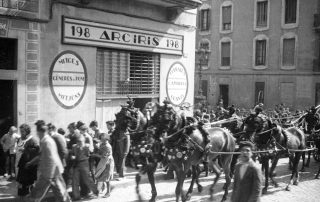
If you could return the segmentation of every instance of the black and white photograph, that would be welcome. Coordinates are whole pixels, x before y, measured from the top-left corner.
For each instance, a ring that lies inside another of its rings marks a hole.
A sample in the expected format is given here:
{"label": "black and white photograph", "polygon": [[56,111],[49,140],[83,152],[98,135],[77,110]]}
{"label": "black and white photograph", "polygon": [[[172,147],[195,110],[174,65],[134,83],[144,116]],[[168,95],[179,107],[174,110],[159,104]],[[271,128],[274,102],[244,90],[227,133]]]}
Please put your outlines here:
{"label": "black and white photograph", "polygon": [[320,0],[0,0],[0,202],[247,202],[320,202]]}

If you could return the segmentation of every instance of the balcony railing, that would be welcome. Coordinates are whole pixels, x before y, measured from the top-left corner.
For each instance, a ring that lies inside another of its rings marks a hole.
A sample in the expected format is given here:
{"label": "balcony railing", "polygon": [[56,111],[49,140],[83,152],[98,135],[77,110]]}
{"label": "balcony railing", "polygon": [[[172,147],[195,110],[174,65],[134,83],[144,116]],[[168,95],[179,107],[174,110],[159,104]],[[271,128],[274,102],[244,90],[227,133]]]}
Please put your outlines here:
{"label": "balcony railing", "polygon": [[0,0],[0,8],[4,8],[13,9],[30,12],[38,12],[39,8],[39,0]]}

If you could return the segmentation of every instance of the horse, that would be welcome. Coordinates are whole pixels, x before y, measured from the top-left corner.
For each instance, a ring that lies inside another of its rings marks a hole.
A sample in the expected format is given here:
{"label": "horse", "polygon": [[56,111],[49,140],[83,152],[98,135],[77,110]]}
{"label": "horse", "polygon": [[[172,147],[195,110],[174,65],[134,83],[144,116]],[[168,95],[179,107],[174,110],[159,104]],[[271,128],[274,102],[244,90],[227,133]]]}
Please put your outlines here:
{"label": "horse", "polygon": [[[235,148],[235,142],[230,132],[225,129],[215,127],[207,130],[203,129],[201,125],[195,125],[196,121],[192,121],[192,118],[184,117],[178,114],[168,102],[164,102],[164,106],[161,106],[160,108],[153,118],[156,129],[156,136],[162,139],[164,143],[165,149],[163,154],[175,171],[177,175],[177,185],[175,191],[177,202],[181,199],[184,201],[190,199],[193,189],[193,185],[199,175],[199,173],[196,166],[201,162],[203,158],[207,156],[210,161],[214,162],[214,171],[216,175],[214,182],[210,188],[210,196],[212,200],[213,198],[214,187],[220,177],[221,173],[219,166],[215,160],[220,157],[219,161],[223,168],[226,176],[226,182],[224,186],[225,192],[222,201],[226,200],[228,192],[228,188],[231,182],[230,171],[230,165],[232,157],[232,154],[228,154],[220,155],[216,153],[221,151],[226,152],[233,152]],[[193,174],[190,186],[186,195],[183,192],[183,184],[185,179],[186,173],[190,168],[192,167]]]}
{"label": "horse", "polygon": [[[267,193],[267,189],[269,184],[269,177],[274,184],[276,188],[278,185],[274,178],[275,174],[275,169],[279,159],[282,154],[289,153],[289,158],[293,165],[292,173],[290,181],[285,189],[289,191],[292,180],[294,185],[297,185],[299,181],[299,177],[298,166],[301,155],[301,152],[295,150],[301,150],[305,149],[305,136],[303,132],[296,127],[290,127],[285,129],[260,116],[254,116],[251,120],[248,125],[251,126],[254,132],[252,139],[256,146],[258,150],[267,151],[265,150],[274,151],[271,153],[261,153],[259,157],[260,157],[260,161],[265,172],[265,186],[263,189],[263,194]],[[269,160],[272,160],[272,164],[269,172]],[[280,146],[280,152],[276,151]],[[292,153],[290,150],[294,150]]]}
{"label": "horse", "polygon": [[[152,202],[156,201],[157,193],[154,174],[156,170],[158,163],[162,161],[161,150],[161,142],[154,138],[152,130],[148,128],[150,124],[151,118],[157,108],[157,104],[148,102],[142,112],[138,109],[133,107],[133,104],[129,107],[123,107],[116,117],[116,121],[120,125],[128,124],[128,131],[130,136],[130,140],[131,145],[130,149],[130,153],[133,158],[134,163],[136,168],[139,169],[139,173],[135,175],[136,185],[137,183],[136,190],[140,201],[143,201],[139,193],[139,185],[141,178],[141,174],[147,174],[149,182],[151,186],[151,193],[152,195],[149,201]],[[127,116],[127,119],[123,119],[123,116]],[[120,114],[123,114],[121,117]],[[123,120],[127,120],[126,122]]]}

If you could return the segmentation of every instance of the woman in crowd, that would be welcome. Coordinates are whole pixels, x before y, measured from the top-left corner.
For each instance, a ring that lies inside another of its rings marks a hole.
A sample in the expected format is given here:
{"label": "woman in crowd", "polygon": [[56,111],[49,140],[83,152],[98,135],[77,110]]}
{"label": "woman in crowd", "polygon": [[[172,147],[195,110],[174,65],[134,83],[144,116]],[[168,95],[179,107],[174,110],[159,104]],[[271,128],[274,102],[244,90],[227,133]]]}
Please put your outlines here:
{"label": "woman in crowd", "polygon": [[34,165],[26,166],[26,164],[39,154],[39,142],[30,134],[31,132],[30,126],[26,124],[23,124],[20,126],[21,138],[18,142],[17,148],[18,152],[17,160],[18,170],[17,180],[18,184],[18,195],[22,197],[27,195],[30,191],[31,188],[33,184],[37,178],[37,165]]}
{"label": "woman in crowd", "polygon": [[99,149],[98,154],[94,154],[96,158],[97,157],[101,159],[100,160],[96,170],[95,177],[97,181],[98,189],[100,195],[104,193],[105,189],[104,191],[102,188],[106,189],[105,197],[109,197],[110,195],[110,181],[113,177],[114,166],[114,162],[112,154],[112,148],[109,142],[108,138],[109,138],[108,134],[104,133],[100,133],[101,143]]}

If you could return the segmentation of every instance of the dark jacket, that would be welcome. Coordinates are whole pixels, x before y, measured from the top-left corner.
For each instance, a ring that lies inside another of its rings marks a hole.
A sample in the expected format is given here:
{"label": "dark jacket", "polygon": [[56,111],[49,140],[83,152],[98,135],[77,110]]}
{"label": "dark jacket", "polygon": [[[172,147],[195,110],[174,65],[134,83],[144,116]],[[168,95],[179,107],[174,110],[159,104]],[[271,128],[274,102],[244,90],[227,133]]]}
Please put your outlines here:
{"label": "dark jacket", "polygon": [[235,168],[234,183],[233,191],[231,199],[232,202],[258,202],[260,201],[261,191],[262,181],[262,177],[260,169],[252,162],[250,162],[244,175],[242,179],[240,179],[240,174],[239,172],[241,164],[237,164]]}
{"label": "dark jacket", "polygon": [[66,141],[63,135],[59,134],[60,133],[56,133],[51,136],[54,140],[57,146],[58,151],[59,155],[61,161],[63,166],[65,167],[66,165],[66,160],[68,156],[68,153]]}
{"label": "dark jacket", "polygon": [[130,147],[130,137],[129,133],[128,133],[124,131],[119,130],[115,130],[112,134],[110,138],[111,138],[111,144],[113,151],[113,155],[120,156],[124,156],[128,154]]}

